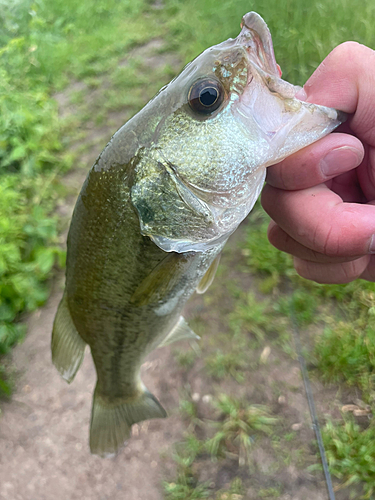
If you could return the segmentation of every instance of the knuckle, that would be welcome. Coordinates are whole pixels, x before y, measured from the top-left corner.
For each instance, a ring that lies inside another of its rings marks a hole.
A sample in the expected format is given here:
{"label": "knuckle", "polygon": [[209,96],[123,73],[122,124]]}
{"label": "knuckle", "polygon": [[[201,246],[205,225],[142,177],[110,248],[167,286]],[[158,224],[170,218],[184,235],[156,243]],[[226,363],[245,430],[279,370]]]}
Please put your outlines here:
{"label": "knuckle", "polygon": [[347,262],[339,264],[341,273],[343,276],[344,280],[349,282],[353,280],[357,277],[357,273],[358,274],[356,269],[357,267],[355,262]]}
{"label": "knuckle", "polygon": [[358,56],[362,54],[366,56],[373,52],[373,50],[366,46],[354,41],[346,41],[334,48],[328,57],[342,60],[349,61],[357,60]]}
{"label": "knuckle", "polygon": [[290,177],[288,167],[288,163],[287,159],[279,163],[278,167],[279,181],[280,188],[286,190],[291,187],[289,186],[290,182]]}
{"label": "knuckle", "polygon": [[340,264],[341,268],[341,272],[343,277],[343,282],[350,282],[355,280],[359,278],[364,271],[367,265],[368,261],[367,257],[361,258],[351,261]]}
{"label": "knuckle", "polygon": [[273,244],[273,242],[277,237],[278,227],[276,223],[272,220],[271,220],[268,226],[267,232],[267,236],[271,244]]}
{"label": "knuckle", "polygon": [[297,258],[299,257],[294,257],[293,260],[293,264],[297,274],[303,278],[312,280],[313,279],[312,274],[310,268],[311,264],[310,262],[303,259]]}
{"label": "knuckle", "polygon": [[274,188],[268,184],[265,184],[261,194],[261,204],[263,208],[270,217],[272,217],[272,213],[274,208],[274,198],[275,188]]}
{"label": "knuckle", "polygon": [[348,223],[344,223],[353,217],[345,217],[345,211],[342,211],[340,220],[331,212],[331,221],[317,223],[315,230],[312,235],[312,248],[322,254],[334,258],[346,258],[350,260],[367,253],[366,244],[363,237],[358,230]]}
{"label": "knuckle", "polygon": [[312,237],[312,245],[313,249],[320,253],[331,257],[335,257],[340,256],[340,251],[339,236],[337,231],[332,225],[326,226],[327,225],[322,226],[320,222],[319,222],[314,231]]}
{"label": "knuckle", "polygon": [[339,255],[339,250],[340,248],[338,236],[334,230],[333,227],[330,227],[328,232],[323,240],[323,249],[322,253],[323,253],[332,257],[340,256]]}

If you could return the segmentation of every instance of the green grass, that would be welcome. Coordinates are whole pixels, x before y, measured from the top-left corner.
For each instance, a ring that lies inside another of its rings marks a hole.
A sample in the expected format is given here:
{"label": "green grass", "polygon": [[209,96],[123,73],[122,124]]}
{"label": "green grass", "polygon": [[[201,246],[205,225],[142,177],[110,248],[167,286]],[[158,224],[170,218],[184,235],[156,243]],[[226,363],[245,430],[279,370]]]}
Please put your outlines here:
{"label": "green grass", "polygon": [[188,430],[193,430],[197,427],[203,427],[203,421],[199,415],[197,403],[190,398],[186,397],[180,400],[179,409],[180,414],[182,419],[188,422]]}
{"label": "green grass", "polygon": [[348,0],[335,0],[328,2],[314,2],[303,4],[297,0],[288,1],[283,4],[275,0],[263,1],[255,0],[250,4],[243,0],[225,2],[219,6],[215,0],[206,0],[202,2],[195,0],[171,0],[166,3],[166,11],[170,18],[169,25],[171,29],[173,48],[183,50],[187,61],[204,49],[230,36],[237,36],[239,29],[239,21],[244,14],[250,10],[254,10],[264,17],[272,33],[276,57],[284,72],[284,77],[296,84],[302,84],[332,48],[344,41],[353,39],[373,47],[375,39],[372,27],[375,19],[375,5],[370,1],[353,3]]}
{"label": "green grass", "polygon": [[270,487],[272,488],[268,488],[259,490],[258,494],[260,499],[266,499],[279,498],[282,492],[279,488]]}
{"label": "green grass", "polygon": [[228,490],[224,491],[224,490],[217,491],[215,499],[218,500],[241,500],[244,498],[245,492],[242,481],[240,478],[235,478],[231,483]]}
{"label": "green grass", "polygon": [[315,346],[316,365],[327,380],[340,382],[344,381],[349,385],[359,387],[362,391],[364,399],[374,404],[375,384],[375,339],[374,330],[367,325],[364,328],[359,321],[353,322],[349,322],[341,321],[336,324],[326,328],[323,333],[318,339]]}
{"label": "green grass", "polygon": [[342,487],[359,484],[363,489],[363,499],[370,499],[374,498],[375,492],[375,427],[372,421],[368,427],[364,428],[354,422],[352,418],[346,417],[343,421],[339,422],[328,421],[323,430],[323,437],[326,448],[327,456],[331,472],[338,478],[342,480]]}
{"label": "green grass", "polygon": [[238,383],[244,382],[244,371],[249,365],[247,350],[242,348],[244,346],[236,342],[235,347],[228,352],[224,352],[218,348],[215,353],[208,356],[205,361],[208,374],[219,379],[225,378],[227,376],[232,376]]}
{"label": "green grass", "polygon": [[201,485],[197,484],[193,476],[185,473],[179,475],[176,482],[167,483],[167,482],[164,483],[164,487],[166,495],[166,500],[197,500],[206,499],[210,496],[205,485]]}
{"label": "green grass", "polygon": [[196,351],[192,349],[184,351],[177,349],[174,352],[175,358],[178,364],[183,368],[187,369],[193,366],[198,356],[198,355]]}
{"label": "green grass", "polygon": [[251,453],[255,444],[257,436],[262,433],[268,435],[272,433],[273,426],[277,423],[277,419],[270,414],[270,410],[266,407],[262,405],[253,405],[226,395],[221,395],[218,401],[215,402],[215,406],[220,413],[220,421],[212,422],[212,426],[217,430],[214,436],[206,442],[206,447],[212,457],[217,457],[223,454],[225,450],[238,454],[238,462],[240,466],[251,463]]}
{"label": "green grass", "polygon": [[209,492],[206,485],[198,482],[196,475],[192,467],[196,459],[203,450],[203,444],[194,434],[186,435],[185,441],[176,445],[176,451],[174,458],[177,468],[177,475],[175,480],[170,482],[166,481],[163,482],[166,500],[197,500],[209,498]]}
{"label": "green grass", "polygon": [[[0,398],[7,398],[11,395],[12,389],[12,384],[10,380],[9,382],[9,375],[8,377],[4,366],[0,364]],[[1,413],[1,408],[0,410],[0,415]]]}

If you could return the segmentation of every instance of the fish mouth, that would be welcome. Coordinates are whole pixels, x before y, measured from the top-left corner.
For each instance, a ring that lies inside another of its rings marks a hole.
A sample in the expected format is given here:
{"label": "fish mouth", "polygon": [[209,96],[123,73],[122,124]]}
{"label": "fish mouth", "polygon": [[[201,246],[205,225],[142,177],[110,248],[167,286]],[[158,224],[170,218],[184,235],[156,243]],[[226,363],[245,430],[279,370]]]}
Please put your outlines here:
{"label": "fish mouth", "polygon": [[333,109],[301,101],[294,96],[300,88],[282,79],[280,69],[276,62],[273,47],[271,34],[264,20],[256,12],[250,12],[242,18],[241,31],[234,43],[245,49],[248,62],[248,74],[247,83],[242,94],[232,107],[232,112],[250,132],[252,139],[262,143],[265,154],[263,158],[263,166],[268,166],[278,161],[297,150],[308,145],[322,137],[334,129],[343,120],[344,115]]}
{"label": "fish mouth", "polygon": [[250,12],[243,16],[241,23],[241,31],[236,40],[236,44],[238,44],[245,48],[250,59],[262,69],[268,73],[281,78],[281,71],[276,62],[271,35],[267,25],[261,16],[255,12]]}

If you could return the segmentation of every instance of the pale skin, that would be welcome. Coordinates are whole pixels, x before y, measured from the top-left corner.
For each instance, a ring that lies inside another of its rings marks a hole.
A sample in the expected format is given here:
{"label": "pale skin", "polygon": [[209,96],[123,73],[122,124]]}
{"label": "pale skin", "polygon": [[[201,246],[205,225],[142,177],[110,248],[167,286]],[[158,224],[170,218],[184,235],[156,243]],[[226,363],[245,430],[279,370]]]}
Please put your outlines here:
{"label": "pale skin", "polygon": [[348,121],[339,127],[338,131],[307,147],[268,169],[266,183],[262,195],[262,205],[272,219],[268,231],[269,240],[277,248],[294,256],[294,267],[302,277],[321,283],[347,283],[359,278],[375,282],[375,51],[354,42],[346,42],[333,50],[309,79],[298,97],[309,102],[326,105],[349,113]]}

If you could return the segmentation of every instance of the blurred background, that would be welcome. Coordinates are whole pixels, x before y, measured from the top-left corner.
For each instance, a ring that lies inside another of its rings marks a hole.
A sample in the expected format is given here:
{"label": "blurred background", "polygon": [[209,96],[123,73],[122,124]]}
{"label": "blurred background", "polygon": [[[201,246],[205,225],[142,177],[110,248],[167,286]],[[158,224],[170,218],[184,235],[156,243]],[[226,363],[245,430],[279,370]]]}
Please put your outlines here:
{"label": "blurred background", "polygon": [[112,134],[203,49],[239,34],[241,17],[252,9],[264,17],[272,33],[276,57],[286,80],[301,86],[327,54],[340,43],[351,39],[375,48],[375,3],[371,0],[298,1],[136,0],[0,0],[0,499],[141,499],[154,500],[327,499],[327,496],[296,355],[292,332],[291,309],[295,314],[306,355],[337,499],[375,498],[375,426],[372,417],[375,406],[375,285],[360,281],[344,286],[325,286],[307,282],[296,275],[289,258],[269,246],[266,236],[267,218],[259,204],[234,235],[225,250],[218,274],[208,293],[189,302],[186,315],[193,329],[203,338],[198,349],[183,343],[153,353],[143,369],[143,378],[170,413],[169,420],[147,422],[136,427],[129,445],[112,461],[90,456],[87,444],[91,397],[96,375],[88,358],[71,387],[62,382],[50,361],[49,344],[52,321],[62,290],[67,228],[76,197],[87,171]]}

